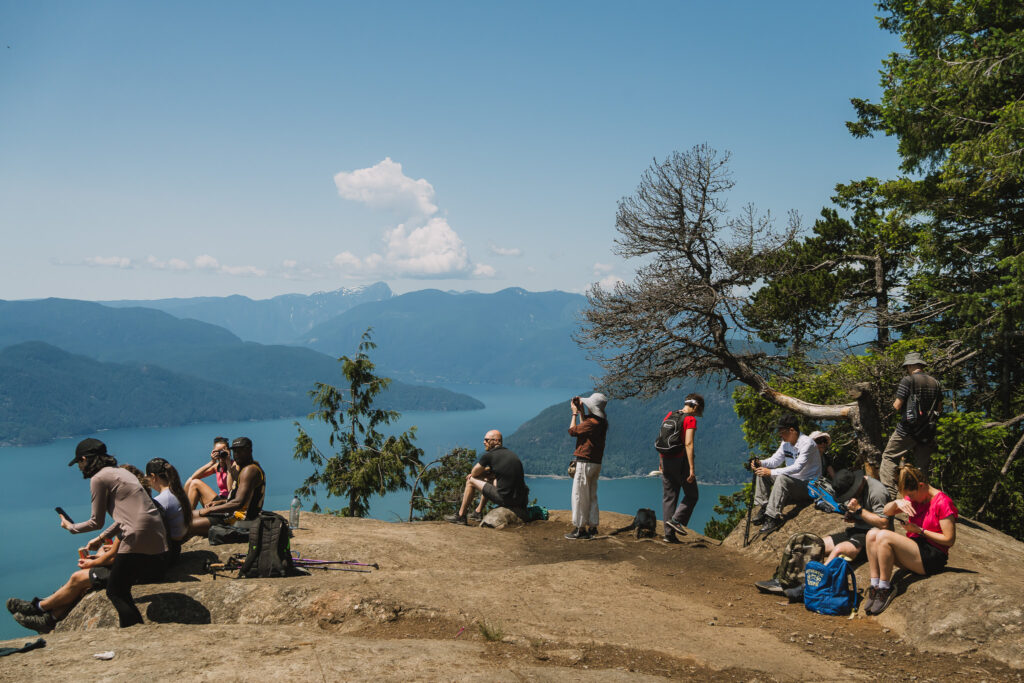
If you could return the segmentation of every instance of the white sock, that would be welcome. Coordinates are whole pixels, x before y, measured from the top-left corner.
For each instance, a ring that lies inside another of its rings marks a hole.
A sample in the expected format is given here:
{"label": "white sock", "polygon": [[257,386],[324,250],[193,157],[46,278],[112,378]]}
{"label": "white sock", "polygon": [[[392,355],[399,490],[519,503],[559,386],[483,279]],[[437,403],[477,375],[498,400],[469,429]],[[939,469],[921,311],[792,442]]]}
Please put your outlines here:
{"label": "white sock", "polygon": [[878,588],[881,589],[887,589],[891,587],[890,582],[888,581],[883,580],[879,580]]}
{"label": "white sock", "polygon": [[879,578],[873,576],[870,580],[871,587],[877,588],[879,585]]}

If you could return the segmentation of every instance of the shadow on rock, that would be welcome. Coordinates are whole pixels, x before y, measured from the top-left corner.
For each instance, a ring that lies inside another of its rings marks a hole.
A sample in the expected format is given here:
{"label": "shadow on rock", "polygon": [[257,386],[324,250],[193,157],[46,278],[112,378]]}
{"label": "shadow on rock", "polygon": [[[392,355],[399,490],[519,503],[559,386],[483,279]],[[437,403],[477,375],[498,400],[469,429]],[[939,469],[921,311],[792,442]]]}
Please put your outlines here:
{"label": "shadow on rock", "polygon": [[146,613],[146,618],[150,621],[160,623],[202,624],[208,624],[212,623],[210,611],[198,601],[191,597],[180,593],[157,593],[136,598],[137,604],[149,603]]}
{"label": "shadow on rock", "polygon": [[209,563],[215,563],[221,561],[217,553],[209,550],[192,550],[181,554],[179,560],[167,572],[162,582],[191,582],[198,581],[197,575],[209,573],[207,567]]}

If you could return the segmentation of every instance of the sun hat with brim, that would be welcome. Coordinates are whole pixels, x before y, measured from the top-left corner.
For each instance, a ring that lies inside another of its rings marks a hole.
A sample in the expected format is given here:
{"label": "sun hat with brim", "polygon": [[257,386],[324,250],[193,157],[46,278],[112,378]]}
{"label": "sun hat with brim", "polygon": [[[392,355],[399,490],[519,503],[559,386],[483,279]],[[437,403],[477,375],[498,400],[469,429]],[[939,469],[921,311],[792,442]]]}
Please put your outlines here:
{"label": "sun hat with brim", "polygon": [[856,495],[860,488],[864,480],[864,472],[859,470],[840,469],[833,478],[833,488],[836,493],[835,497],[837,502],[845,503]]}
{"label": "sun hat with brim", "polygon": [[809,436],[810,440],[816,441],[821,438],[826,439],[830,444],[832,439],[828,433],[820,431],[813,431]]}
{"label": "sun hat with brim", "polygon": [[86,457],[104,455],[108,455],[106,446],[102,441],[92,438],[88,438],[83,440],[77,445],[74,458],[69,462],[68,466],[74,466],[80,460]]}
{"label": "sun hat with brim", "polygon": [[581,403],[584,405],[595,415],[602,418],[606,417],[604,409],[608,401],[607,397],[601,393],[594,393],[589,397],[581,399]]}
{"label": "sun hat with brim", "polygon": [[906,355],[902,364],[902,366],[917,365],[925,366],[927,364],[919,352],[911,352]]}

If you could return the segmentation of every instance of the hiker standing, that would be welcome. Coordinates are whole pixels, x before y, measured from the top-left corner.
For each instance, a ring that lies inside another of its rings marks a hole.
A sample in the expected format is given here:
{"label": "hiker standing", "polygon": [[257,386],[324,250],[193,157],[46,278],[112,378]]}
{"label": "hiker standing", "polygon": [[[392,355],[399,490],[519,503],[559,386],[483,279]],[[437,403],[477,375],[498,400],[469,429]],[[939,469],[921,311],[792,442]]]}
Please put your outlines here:
{"label": "hiker standing", "polygon": [[107,596],[117,611],[121,628],[143,623],[143,619],[132,597],[131,587],[141,579],[162,574],[165,567],[165,554],[168,549],[165,527],[157,506],[134,475],[118,467],[116,459],[107,453],[106,445],[101,441],[89,438],[79,443],[69,466],[78,465],[83,477],[90,480],[92,503],[92,514],[90,520],[74,524],[61,515],[61,526],[75,534],[100,529],[107,513],[114,519],[114,523],[85,546],[90,550],[98,550],[106,539],[117,536],[122,540],[112,564],[106,590]]}
{"label": "hiker standing", "polygon": [[596,537],[599,520],[599,511],[597,495],[598,483],[608,427],[605,410],[607,399],[603,393],[594,393],[588,398],[574,397],[570,403],[571,413],[569,434],[577,439],[573,463],[575,467],[571,497],[573,531],[565,535],[568,540],[587,539]]}
{"label": "hiker standing", "polygon": [[890,499],[896,499],[898,469],[905,459],[908,454],[913,453],[914,465],[927,477],[930,471],[931,456],[937,449],[934,439],[934,421],[927,416],[937,417],[942,408],[942,386],[937,380],[924,372],[925,362],[920,353],[913,352],[906,355],[902,365],[907,375],[901,378],[892,407],[900,414],[900,419],[886,446],[881,458],[880,479],[889,492]]}
{"label": "hiker standing", "polygon": [[[705,402],[700,394],[692,393],[685,396],[683,409],[669,412],[663,420],[661,431],[655,445],[660,455],[660,469],[663,481],[663,510],[664,542],[677,543],[676,533],[686,535],[685,527],[688,523],[699,498],[699,494],[695,469],[694,440],[698,417],[702,417]],[[679,502],[680,490],[684,498]]]}

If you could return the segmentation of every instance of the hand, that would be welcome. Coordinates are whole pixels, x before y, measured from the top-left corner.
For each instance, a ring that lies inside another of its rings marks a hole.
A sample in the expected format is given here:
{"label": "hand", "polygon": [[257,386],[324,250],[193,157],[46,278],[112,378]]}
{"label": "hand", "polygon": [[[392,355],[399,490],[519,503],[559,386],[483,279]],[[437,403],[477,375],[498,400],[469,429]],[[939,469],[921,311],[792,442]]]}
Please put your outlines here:
{"label": "hand", "polygon": [[916,514],[916,512],[911,502],[903,498],[901,498],[896,500],[896,503],[899,510],[909,516],[912,516]]}
{"label": "hand", "polygon": [[691,472],[687,478],[686,481],[691,484],[696,482],[696,478],[695,473]]}
{"label": "hand", "polygon": [[851,498],[846,504],[847,510],[851,513],[856,513],[857,510],[861,508],[861,506],[855,498]]}
{"label": "hand", "polygon": [[755,468],[754,472],[759,476],[764,477],[771,477],[771,470],[767,468],[758,466],[760,467]]}
{"label": "hand", "polygon": [[86,558],[79,558],[78,563],[78,567],[81,569],[88,569],[94,567],[97,563],[96,559],[92,558],[84,559]]}
{"label": "hand", "polygon": [[102,537],[98,537],[91,540],[87,543],[86,548],[90,551],[95,551],[101,548],[105,539]]}
{"label": "hand", "polygon": [[906,532],[922,534],[924,530],[919,526],[909,521],[902,523]]}
{"label": "hand", "polygon": [[67,530],[72,530],[72,525],[66,518],[61,515],[58,515],[60,522],[60,526]]}

